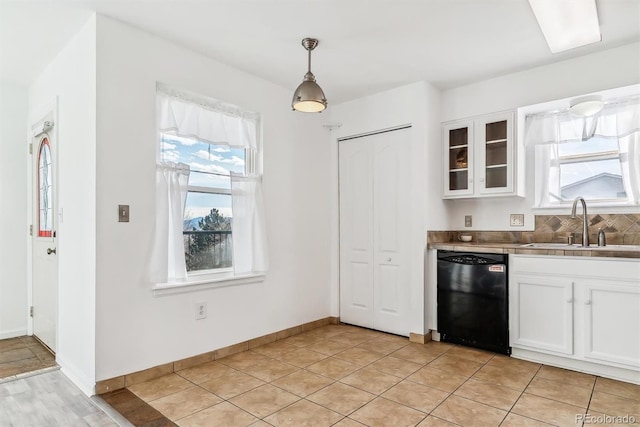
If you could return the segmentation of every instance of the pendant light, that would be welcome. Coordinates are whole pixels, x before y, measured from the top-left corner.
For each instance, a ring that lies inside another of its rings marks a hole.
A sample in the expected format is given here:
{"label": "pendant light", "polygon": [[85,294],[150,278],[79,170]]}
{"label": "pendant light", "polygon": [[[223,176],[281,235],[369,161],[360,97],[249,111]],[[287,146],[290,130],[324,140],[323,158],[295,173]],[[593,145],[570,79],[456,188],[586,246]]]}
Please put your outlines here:
{"label": "pendant light", "polygon": [[308,70],[304,77],[303,81],[298,87],[294,93],[292,101],[292,106],[293,110],[304,112],[322,112],[327,106],[327,101],[323,91],[316,82],[315,77],[311,71],[311,52],[318,44],[318,40],[311,38],[303,38],[302,45],[308,52]]}

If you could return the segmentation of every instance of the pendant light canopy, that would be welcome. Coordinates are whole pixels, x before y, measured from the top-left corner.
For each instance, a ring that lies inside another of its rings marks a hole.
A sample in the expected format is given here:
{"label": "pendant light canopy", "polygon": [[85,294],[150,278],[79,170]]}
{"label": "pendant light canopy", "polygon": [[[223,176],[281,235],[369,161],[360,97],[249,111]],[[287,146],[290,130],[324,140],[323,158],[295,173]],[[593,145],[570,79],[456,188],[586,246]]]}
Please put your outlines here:
{"label": "pendant light canopy", "polygon": [[298,87],[294,93],[292,101],[292,106],[293,110],[304,112],[320,112],[327,108],[327,101],[323,91],[316,82],[314,74],[311,71],[311,52],[318,44],[318,40],[311,38],[303,38],[302,45],[308,52],[308,70],[304,77],[303,81]]}

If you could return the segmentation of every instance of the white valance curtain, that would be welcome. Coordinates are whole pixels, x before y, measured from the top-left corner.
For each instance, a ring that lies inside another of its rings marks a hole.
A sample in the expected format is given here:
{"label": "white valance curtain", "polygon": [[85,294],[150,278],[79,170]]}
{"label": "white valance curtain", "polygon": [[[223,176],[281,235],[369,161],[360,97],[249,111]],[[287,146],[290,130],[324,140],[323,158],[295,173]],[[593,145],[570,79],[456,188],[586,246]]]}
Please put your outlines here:
{"label": "white valance curtain", "polygon": [[153,251],[151,261],[151,280],[155,283],[181,282],[187,280],[187,274],[185,260],[183,234],[183,218],[188,186],[188,182],[190,171],[189,166],[181,163],[164,162],[157,165],[156,172],[156,216]]}
{"label": "white valance curtain", "polygon": [[[267,244],[261,184],[262,178],[255,171],[260,145],[258,137],[259,115],[243,111],[234,106],[174,89],[158,82],[157,87],[157,119],[159,133],[166,133],[213,144],[245,149],[250,176],[231,174],[233,266],[235,275],[246,275],[267,272]],[[156,197],[157,216],[151,276],[154,283],[169,283],[188,280],[186,269],[183,238],[183,218],[188,187],[189,165],[165,163],[159,161],[157,166]]]}
{"label": "white valance curtain", "polygon": [[602,112],[589,117],[580,117],[573,114],[567,109],[563,110],[531,114],[526,116],[526,145],[539,145],[554,144],[587,140],[595,136],[606,138],[623,138],[640,132],[640,95],[635,95],[605,102]]}
{"label": "white valance curtain", "polygon": [[157,86],[158,112],[158,127],[160,132],[167,133],[187,138],[191,138],[212,144],[241,148],[248,148],[254,151],[258,149],[258,116],[253,113],[245,112],[231,105],[174,89],[158,82]]}
{"label": "white valance curtain", "polygon": [[[525,121],[525,142],[527,146],[534,146],[536,151],[536,158],[543,159],[544,163],[550,165],[549,175],[538,179],[543,181],[538,187],[544,192],[549,188],[559,188],[560,170],[558,145],[567,142],[585,141],[594,137],[618,139],[621,169],[626,193],[630,203],[635,204],[640,203],[640,95],[633,95],[604,102],[602,112],[589,117],[579,117],[571,113],[568,109],[527,115]],[[544,197],[561,197],[557,195],[545,194],[536,194],[536,205],[539,206]]]}

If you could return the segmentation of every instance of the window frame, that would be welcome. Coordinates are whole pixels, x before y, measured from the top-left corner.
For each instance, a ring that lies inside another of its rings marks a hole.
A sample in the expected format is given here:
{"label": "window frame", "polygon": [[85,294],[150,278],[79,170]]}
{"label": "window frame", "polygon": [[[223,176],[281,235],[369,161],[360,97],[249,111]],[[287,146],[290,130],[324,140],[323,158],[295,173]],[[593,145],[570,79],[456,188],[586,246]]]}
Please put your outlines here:
{"label": "window frame", "polygon": [[[263,282],[266,277],[266,273],[235,274],[233,266],[228,268],[211,269],[190,271],[187,276],[187,280],[182,282],[153,283],[152,290],[154,296],[160,296],[196,292],[214,288],[251,284]],[[245,155],[244,173],[238,175],[245,176],[261,174],[262,160],[262,121],[259,115],[229,104],[224,104],[230,106],[232,110],[254,115],[256,136],[255,147],[250,146],[242,148]],[[227,195],[232,196],[232,188],[211,187],[195,185],[187,185],[187,193],[192,192]],[[171,137],[184,137],[170,132],[163,132],[158,129],[156,148],[156,158],[158,162],[162,162],[163,140],[163,135]],[[195,101],[188,98],[192,95],[187,94],[187,98],[177,97],[183,100],[197,104],[200,97],[196,95]],[[210,144],[207,140],[197,140],[203,143]],[[167,94],[166,90],[162,90],[157,93]],[[218,144],[222,146],[229,146],[226,144]]]}
{"label": "window frame", "polygon": [[[549,146],[536,147],[534,159],[535,200],[532,209],[546,211],[555,209],[564,211],[572,206],[573,200],[565,200],[557,198],[556,194],[559,196],[561,192],[561,187],[551,190],[549,182],[550,169],[552,166],[552,161],[544,161],[549,158],[548,154],[544,155],[538,150],[552,150]],[[563,156],[559,156],[556,160],[559,168],[564,164],[582,163],[586,161],[611,160],[620,160],[621,156],[619,150],[612,151],[577,155]],[[590,209],[591,208],[607,208],[622,209],[623,212],[626,207],[637,211],[638,205],[633,203],[628,198],[602,198],[596,199],[584,197]],[[542,183],[546,183],[546,187],[544,190],[547,195],[546,197],[541,197],[542,189],[541,190]]]}
{"label": "window frame", "polygon": [[[580,163],[585,163],[591,161],[595,161],[614,160],[621,161],[621,156],[619,148],[615,150],[593,152],[582,154],[577,154],[562,156],[559,155],[557,159],[560,170],[563,164],[564,165]],[[605,204],[609,205],[622,204],[628,204],[629,201],[627,197],[624,198],[621,197],[617,198],[600,198],[596,199],[590,198],[585,198],[585,201],[592,205]],[[573,200],[560,199],[562,200],[556,204],[550,203],[550,205],[572,204]],[[560,186],[557,190],[561,196],[563,186]],[[549,173],[548,168],[546,173]]]}
{"label": "window frame", "polygon": [[[228,277],[230,273],[233,274],[233,256],[232,259],[232,263],[231,267],[225,267],[209,269],[197,270],[188,271],[188,275],[194,277],[194,280],[201,278],[205,279],[208,278]],[[195,185],[187,185],[187,198],[190,192],[191,193],[211,194],[220,195],[227,195],[231,198],[231,188],[199,186]],[[243,176],[250,174],[247,158],[249,153],[251,150],[247,148],[243,148],[245,165]],[[208,172],[194,171],[200,173],[206,173]],[[229,180],[232,178],[229,174]],[[233,229],[231,231],[233,234]]]}

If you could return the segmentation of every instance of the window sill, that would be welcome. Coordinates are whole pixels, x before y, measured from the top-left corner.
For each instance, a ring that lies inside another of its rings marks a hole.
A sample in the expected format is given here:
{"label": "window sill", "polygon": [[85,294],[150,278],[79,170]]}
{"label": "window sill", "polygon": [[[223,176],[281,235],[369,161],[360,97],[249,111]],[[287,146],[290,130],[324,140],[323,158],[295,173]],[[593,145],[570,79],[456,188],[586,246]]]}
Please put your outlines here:
{"label": "window sill", "polygon": [[216,277],[194,277],[189,280],[184,282],[162,283],[155,284],[152,289],[154,296],[158,296],[178,294],[193,292],[217,288],[263,282],[266,276],[264,273],[257,273],[240,276],[225,275]]}

